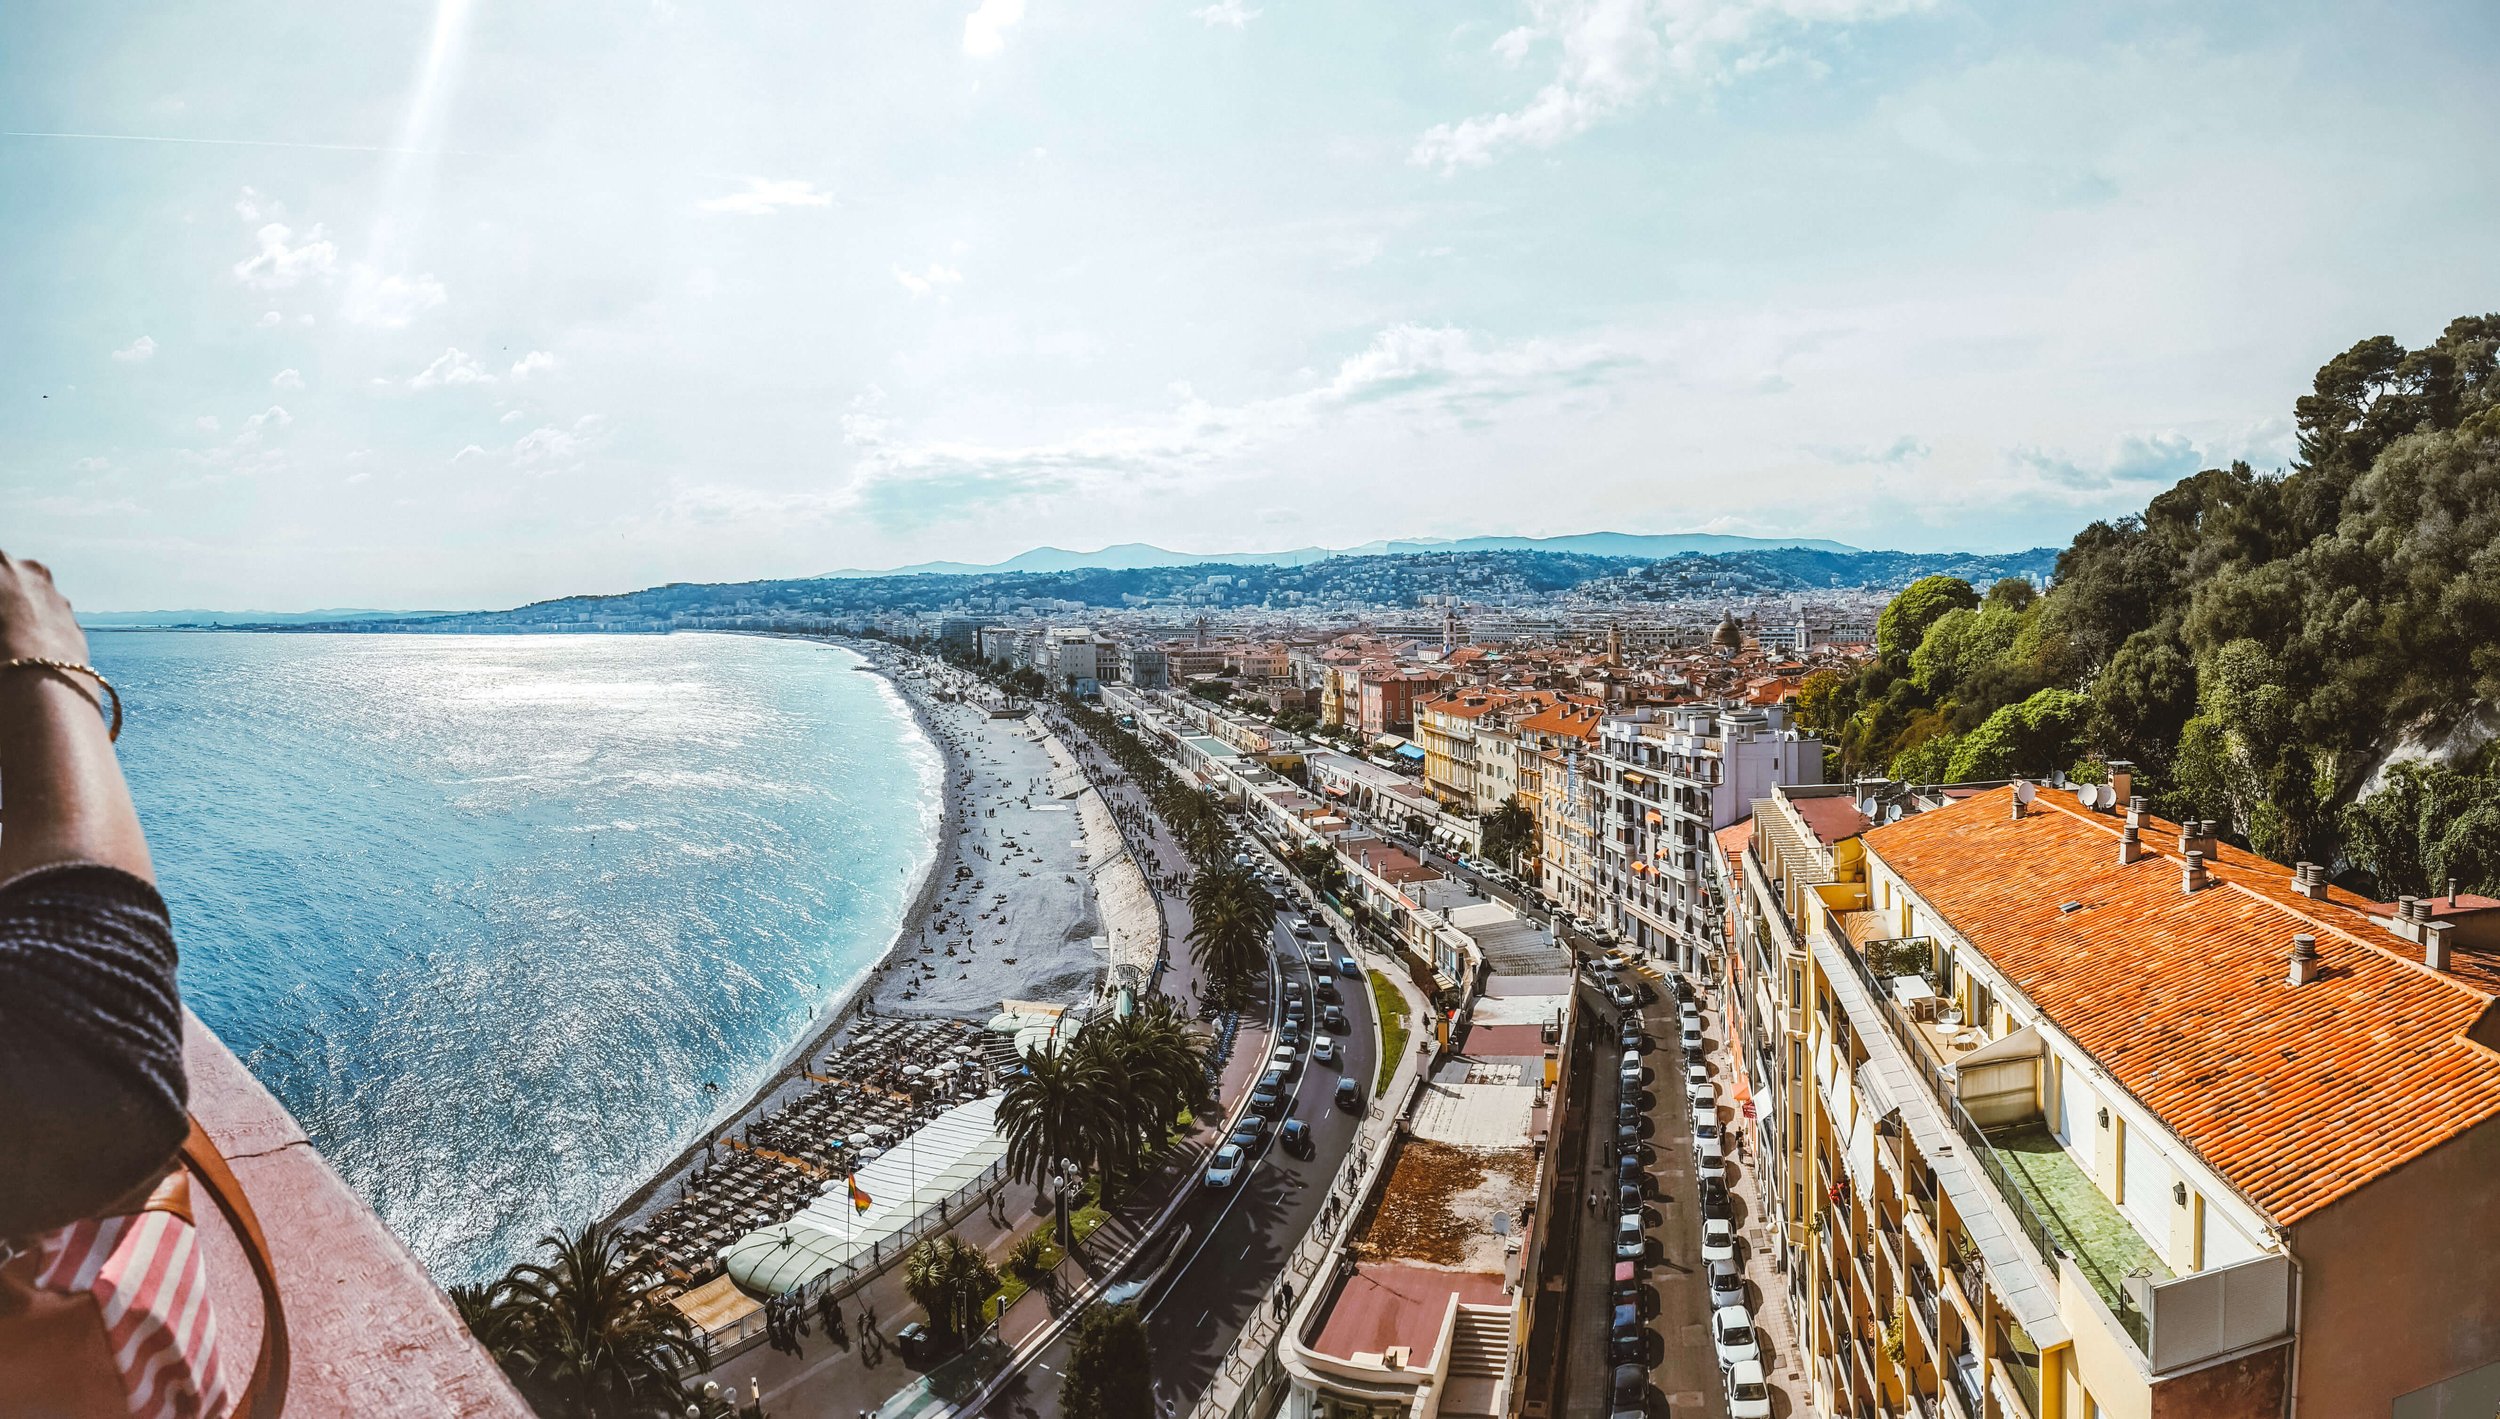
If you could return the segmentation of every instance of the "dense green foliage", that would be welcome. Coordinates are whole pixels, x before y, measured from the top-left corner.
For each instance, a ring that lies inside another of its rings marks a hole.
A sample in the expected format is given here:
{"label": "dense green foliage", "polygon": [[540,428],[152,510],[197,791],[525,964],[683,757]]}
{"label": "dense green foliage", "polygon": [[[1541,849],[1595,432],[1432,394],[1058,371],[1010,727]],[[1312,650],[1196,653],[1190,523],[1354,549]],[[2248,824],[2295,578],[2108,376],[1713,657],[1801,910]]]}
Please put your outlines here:
{"label": "dense green foliage", "polygon": [[[2008,580],[1981,595],[1965,581],[1933,576],[1912,584],[1882,613],[1876,660],[1855,676],[1816,675],[1800,689],[1800,715],[1835,741],[1843,770],[1931,781],[2037,775],[2129,758],[2165,816],[2210,818],[2265,855],[2335,862],[2353,885],[2383,894],[2500,887],[2500,778],[2489,743],[2500,686],[2500,315],[2459,318],[2428,348],[2409,351],[2384,336],[2366,340],[2330,360],[2295,407],[2300,458],[2288,473],[2264,476],[2241,464],[2199,472],[2153,498],[2140,515],[2090,525],[2059,557],[2051,591]],[[2390,759],[2427,755],[2438,762],[2389,771]]]}
{"label": "dense green foliage", "polygon": [[1166,996],[1146,996],[1128,1018],[1097,1017],[1056,1049],[1032,1052],[999,1101],[998,1121],[1007,1145],[1006,1164],[1012,1175],[1037,1186],[1045,1181],[1062,1158],[1105,1180],[1108,1194],[1168,1140],[1172,1124],[1182,1111],[1202,1105],[1207,1085],[1206,1042]]}
{"label": "dense green foliage", "polygon": [[1198,869],[1190,880],[1187,892],[1192,921],[1187,940],[1211,1004],[1237,1010],[1250,1002],[1267,976],[1275,908],[1266,888],[1249,870],[1227,866]]}
{"label": "dense green foliage", "polygon": [[1507,868],[1516,869],[1521,856],[1533,846],[1536,827],[1534,817],[1520,800],[1513,798],[1485,817],[1482,826],[1482,851],[1485,856]]}
{"label": "dense green foliage", "polygon": [[978,1328],[984,1302],[1000,1288],[999,1276],[980,1249],[949,1233],[920,1241],[905,1257],[903,1282],[906,1293],[925,1309],[938,1336],[951,1339],[969,1336]]}
{"label": "dense green foliage", "polygon": [[1096,1306],[1077,1321],[1060,1393],[1060,1412],[1067,1419],[1154,1419],[1156,1412],[1152,1390],[1152,1369],[1147,1334],[1134,1306]]}
{"label": "dense green foliage", "polygon": [[569,1419],[608,1419],[681,1414],[691,1399],[681,1381],[696,1368],[700,1351],[683,1313],[652,1296],[660,1278],[624,1250],[617,1232],[595,1223],[569,1234],[549,1234],[538,1239],[548,1258],[516,1265],[494,1283],[454,1287],[452,1297],[465,1323],[539,1413]]}

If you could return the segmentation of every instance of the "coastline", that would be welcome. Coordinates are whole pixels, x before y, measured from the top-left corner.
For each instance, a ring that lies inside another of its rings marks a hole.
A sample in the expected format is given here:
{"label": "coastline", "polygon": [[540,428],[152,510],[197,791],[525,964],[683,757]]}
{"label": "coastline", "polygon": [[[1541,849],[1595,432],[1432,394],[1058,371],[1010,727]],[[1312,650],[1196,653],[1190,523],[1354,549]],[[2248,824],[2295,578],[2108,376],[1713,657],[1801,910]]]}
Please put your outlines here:
{"label": "coastline", "polygon": [[723,1137],[805,1082],[797,1069],[805,1060],[830,1047],[835,1038],[856,1022],[873,990],[905,945],[925,929],[941,885],[941,867],[956,858],[962,812],[970,807],[955,785],[963,767],[955,749],[931,722],[921,698],[863,645],[846,640],[767,633],[770,637],[836,645],[863,658],[861,670],[878,676],[906,709],[916,729],[938,754],[941,777],[940,802],[934,849],[921,870],[906,907],[888,944],[859,974],[834,994],[805,1031],[775,1058],[743,1100],[713,1115],[697,1140],[655,1170],[621,1200],[601,1213],[599,1220],[610,1228],[629,1224],[652,1206],[668,1183],[681,1177]]}
{"label": "coastline", "polygon": [[[999,774],[1001,756],[1028,755],[1052,763],[1047,733],[1026,721],[971,721],[980,731],[1002,737],[965,746],[943,722],[906,653],[890,645],[823,636],[763,634],[835,645],[861,657],[856,672],[878,675],[938,754],[942,781],[934,846],[886,948],[826,1004],[793,1043],[779,1053],[740,1099],[712,1114],[698,1138],[653,1171],[600,1216],[610,1226],[630,1226],[674,1197],[669,1191],[717,1141],[818,1087],[802,1072],[805,1062],[826,1052],[865,1017],[988,1019],[1003,998],[1061,1000],[1081,958],[1091,978],[1088,995],[1108,980],[1115,955],[1092,944],[1134,934],[1134,927],[1114,933],[1100,873],[1097,813],[1083,811],[1079,799],[1097,792],[1088,782],[1078,793],[1039,806]],[[1016,894],[1016,925],[1026,959],[981,955],[971,942],[970,899],[949,908],[956,889],[990,891],[992,873],[998,877],[1000,901]],[[973,954],[942,964],[963,966],[967,982],[979,964],[981,980],[966,986],[918,974],[939,964],[938,947],[953,957],[957,939]],[[1009,852],[1033,862],[1020,876],[1042,878],[1026,887],[1009,878]],[[1055,921],[1066,934],[1054,939],[1047,928]],[[1127,856],[1113,829],[1113,851]],[[1053,852],[1072,861],[1047,863]]]}

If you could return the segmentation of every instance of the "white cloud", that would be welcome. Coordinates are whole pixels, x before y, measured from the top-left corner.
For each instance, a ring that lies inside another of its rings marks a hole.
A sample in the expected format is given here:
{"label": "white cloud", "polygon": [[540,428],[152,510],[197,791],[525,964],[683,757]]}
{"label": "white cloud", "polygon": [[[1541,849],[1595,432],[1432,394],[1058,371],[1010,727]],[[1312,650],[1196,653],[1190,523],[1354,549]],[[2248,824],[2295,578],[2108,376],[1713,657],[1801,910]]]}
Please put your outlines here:
{"label": "white cloud", "polygon": [[304,381],[299,371],[293,368],[288,368],[280,371],[272,377],[271,383],[274,388],[282,390],[300,390],[304,388]]}
{"label": "white cloud", "polygon": [[423,370],[408,381],[409,388],[421,390],[438,387],[494,383],[496,377],[487,371],[474,359],[455,347],[447,349]]}
{"label": "white cloud", "polygon": [[221,427],[221,422],[216,414],[198,416],[194,421],[194,426],[198,431],[212,433],[219,431]]}
{"label": "white cloud", "polygon": [[553,369],[558,363],[557,358],[549,351],[530,351],[510,367],[510,377],[516,380],[526,379],[533,375]]}
{"label": "white cloud", "polygon": [[257,327],[265,329],[274,327],[282,323],[283,317],[281,313],[275,310],[271,310],[264,313],[256,322]]}
{"label": "white cloud", "polygon": [[954,441],[907,442],[895,437],[881,391],[868,389],[841,419],[845,441],[860,454],[852,483],[822,503],[825,514],[859,511],[890,525],[918,524],[969,505],[1006,499],[1108,494],[1150,484],[1203,488],[1207,474],[1253,450],[1320,428],[1366,418],[1388,418],[1408,432],[1461,426],[1523,400],[1569,401],[1648,357],[1611,345],[1533,340],[1498,346],[1457,328],[1400,325],[1381,331],[1366,347],[1341,361],[1333,374],[1292,393],[1230,406],[1208,403],[1184,381],[1172,387],[1177,406],[1159,420],[1092,428],[1061,439],[1013,447]]}
{"label": "white cloud", "polygon": [[544,471],[561,471],[578,465],[580,459],[599,445],[603,435],[602,421],[598,415],[584,415],[568,429],[551,425],[538,428],[520,437],[512,448],[513,463],[516,468]]}
{"label": "white cloud", "polygon": [[361,263],[354,268],[340,313],[352,323],[389,329],[404,328],[421,314],[443,304],[447,298],[445,286],[431,275],[383,274]]}
{"label": "white cloud", "polygon": [[499,420],[500,423],[509,424],[519,421],[525,417],[524,411],[516,408],[504,413]]}
{"label": "white cloud", "polygon": [[482,446],[474,443],[466,445],[456,453],[452,461],[456,463],[474,457],[485,457],[488,451]]}
{"label": "white cloud", "polygon": [[892,272],[900,284],[916,299],[927,295],[937,288],[960,284],[963,278],[959,269],[933,262],[922,273],[915,273],[896,265]]}
{"label": "white cloud", "polygon": [[1005,31],[1022,20],[1026,7],[1025,0],[980,0],[980,4],[964,19],[963,52],[977,57],[995,55],[1003,49]]}
{"label": "white cloud", "polygon": [[1721,84],[1794,56],[1788,42],[1808,30],[1881,20],[1928,7],[1932,0],[1528,0],[1530,21],[1497,37],[1491,49],[1506,64],[1517,65],[1548,42],[1558,50],[1555,75],[1526,103],[1515,109],[1433,126],[1420,137],[1409,158],[1414,164],[1449,171],[1488,163],[1518,147],[1552,147],[1638,104],[1661,83],[1678,82],[1699,87]]}
{"label": "white cloud", "polygon": [[1260,15],[1261,11],[1247,8],[1244,0],[1217,0],[1192,12],[1193,16],[1209,27],[1228,27],[1238,30],[1246,28],[1247,23]]}
{"label": "white cloud", "polygon": [[258,290],[290,289],[309,279],[327,280],[336,273],[338,252],[335,244],[327,238],[324,227],[316,224],[298,240],[294,230],[282,223],[272,222],[259,227],[255,234],[258,251],[232,268],[236,279]]}
{"label": "white cloud", "polygon": [[832,203],[832,195],[816,188],[812,182],[802,179],[773,180],[760,177],[748,177],[746,190],[702,201],[698,205],[699,210],[750,216],[765,216],[796,207],[826,207]]}
{"label": "white cloud", "polygon": [[112,466],[108,458],[99,455],[82,458],[76,461],[75,467],[81,472],[93,474],[109,471]]}
{"label": "white cloud", "polygon": [[129,344],[112,351],[112,359],[127,363],[144,362],[151,358],[156,349],[156,343],[148,335],[142,335]]}
{"label": "white cloud", "polygon": [[[182,455],[186,460],[211,470],[211,476],[259,473],[284,463],[283,451],[267,445],[270,435],[291,425],[293,416],[282,406],[273,405],[245,420],[233,438],[222,445],[204,450],[185,450]],[[202,425],[204,431],[215,431],[212,420]]]}

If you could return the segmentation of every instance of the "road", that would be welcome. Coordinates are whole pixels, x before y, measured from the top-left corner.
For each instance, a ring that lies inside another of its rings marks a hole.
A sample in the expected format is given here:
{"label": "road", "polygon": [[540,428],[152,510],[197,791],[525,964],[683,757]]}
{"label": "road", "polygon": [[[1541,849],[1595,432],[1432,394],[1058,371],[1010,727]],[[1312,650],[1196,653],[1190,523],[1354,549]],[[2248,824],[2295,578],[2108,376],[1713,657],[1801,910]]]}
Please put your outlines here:
{"label": "road", "polygon": [[[1645,1243],[1641,1307],[1646,1330],[1644,1360],[1650,1371],[1649,1414],[1724,1419],[1726,1408],[1710,1337],[1707,1283],[1699,1256],[1700,1221],[1691,1133],[1691,1112],[1683,1087],[1685,1063],[1678,1042],[1674,994],[1661,988],[1657,1000],[1632,1013],[1641,1022],[1644,1072],[1639,1128],[1642,1136]],[[1586,1049],[1576,1051],[1572,1064],[1589,1082],[1590,1109],[1580,1157],[1583,1193],[1596,1188],[1599,1202],[1593,1212],[1583,1203],[1566,1327],[1563,1410],[1568,1419],[1602,1419],[1611,1412],[1611,1298],[1618,1157],[1617,1124],[1621,1093],[1619,1029],[1622,1014],[1585,982],[1578,991]]]}
{"label": "road", "polygon": [[[1199,1190],[1178,1212],[1172,1227],[1188,1227],[1185,1260],[1146,1302],[1146,1321],[1159,1397],[1184,1412],[1203,1391],[1289,1256],[1320,1215],[1331,1182],[1358,1133],[1362,1114],[1337,1108],[1332,1097],[1341,1076],[1360,1080],[1366,1108],[1371,1105],[1378,1065],[1369,982],[1359,977],[1336,981],[1348,1029],[1333,1035],[1344,1057],[1342,1068],[1309,1062],[1307,1041],[1289,1101],[1274,1123],[1299,1117],[1312,1127],[1313,1155],[1298,1159],[1276,1146],[1277,1130],[1271,1127],[1246,1178],[1229,1191]],[[1029,1367],[1020,1405],[1039,1419],[1057,1419],[1059,1378],[1066,1370],[1070,1339],[1062,1334]],[[1317,1023],[1318,960],[1309,958],[1290,927],[1305,916],[1298,909],[1279,912],[1273,943],[1281,979],[1299,981]],[[1188,950],[1176,939],[1173,973],[1183,970]],[[1333,958],[1324,922],[1314,921],[1326,957]]]}

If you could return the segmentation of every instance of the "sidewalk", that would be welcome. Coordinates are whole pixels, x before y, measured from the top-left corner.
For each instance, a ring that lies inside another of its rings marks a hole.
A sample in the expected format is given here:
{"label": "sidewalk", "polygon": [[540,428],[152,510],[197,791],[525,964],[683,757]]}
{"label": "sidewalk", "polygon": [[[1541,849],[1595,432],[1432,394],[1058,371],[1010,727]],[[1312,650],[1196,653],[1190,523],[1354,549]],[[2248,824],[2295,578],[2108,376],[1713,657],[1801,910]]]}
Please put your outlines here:
{"label": "sidewalk", "polygon": [[[1742,1202],[1744,1270],[1759,1300],[1753,1311],[1753,1321],[1762,1352],[1765,1377],[1771,1389],[1773,1419],[1812,1419],[1817,1413],[1803,1365],[1804,1353],[1791,1312],[1787,1275],[1772,1263],[1780,1247],[1767,1222],[1774,1215],[1761,1196],[1762,1182],[1751,1127],[1740,1116],[1725,1123],[1723,1132],[1730,1143],[1742,1143],[1743,1153],[1729,1155],[1726,1165],[1729,1192]],[[1715,982],[1695,990],[1703,1013],[1711,1068],[1720,1080],[1737,1079],[1740,1066],[1724,1040],[1724,1022],[1715,1005],[1722,988]]]}

